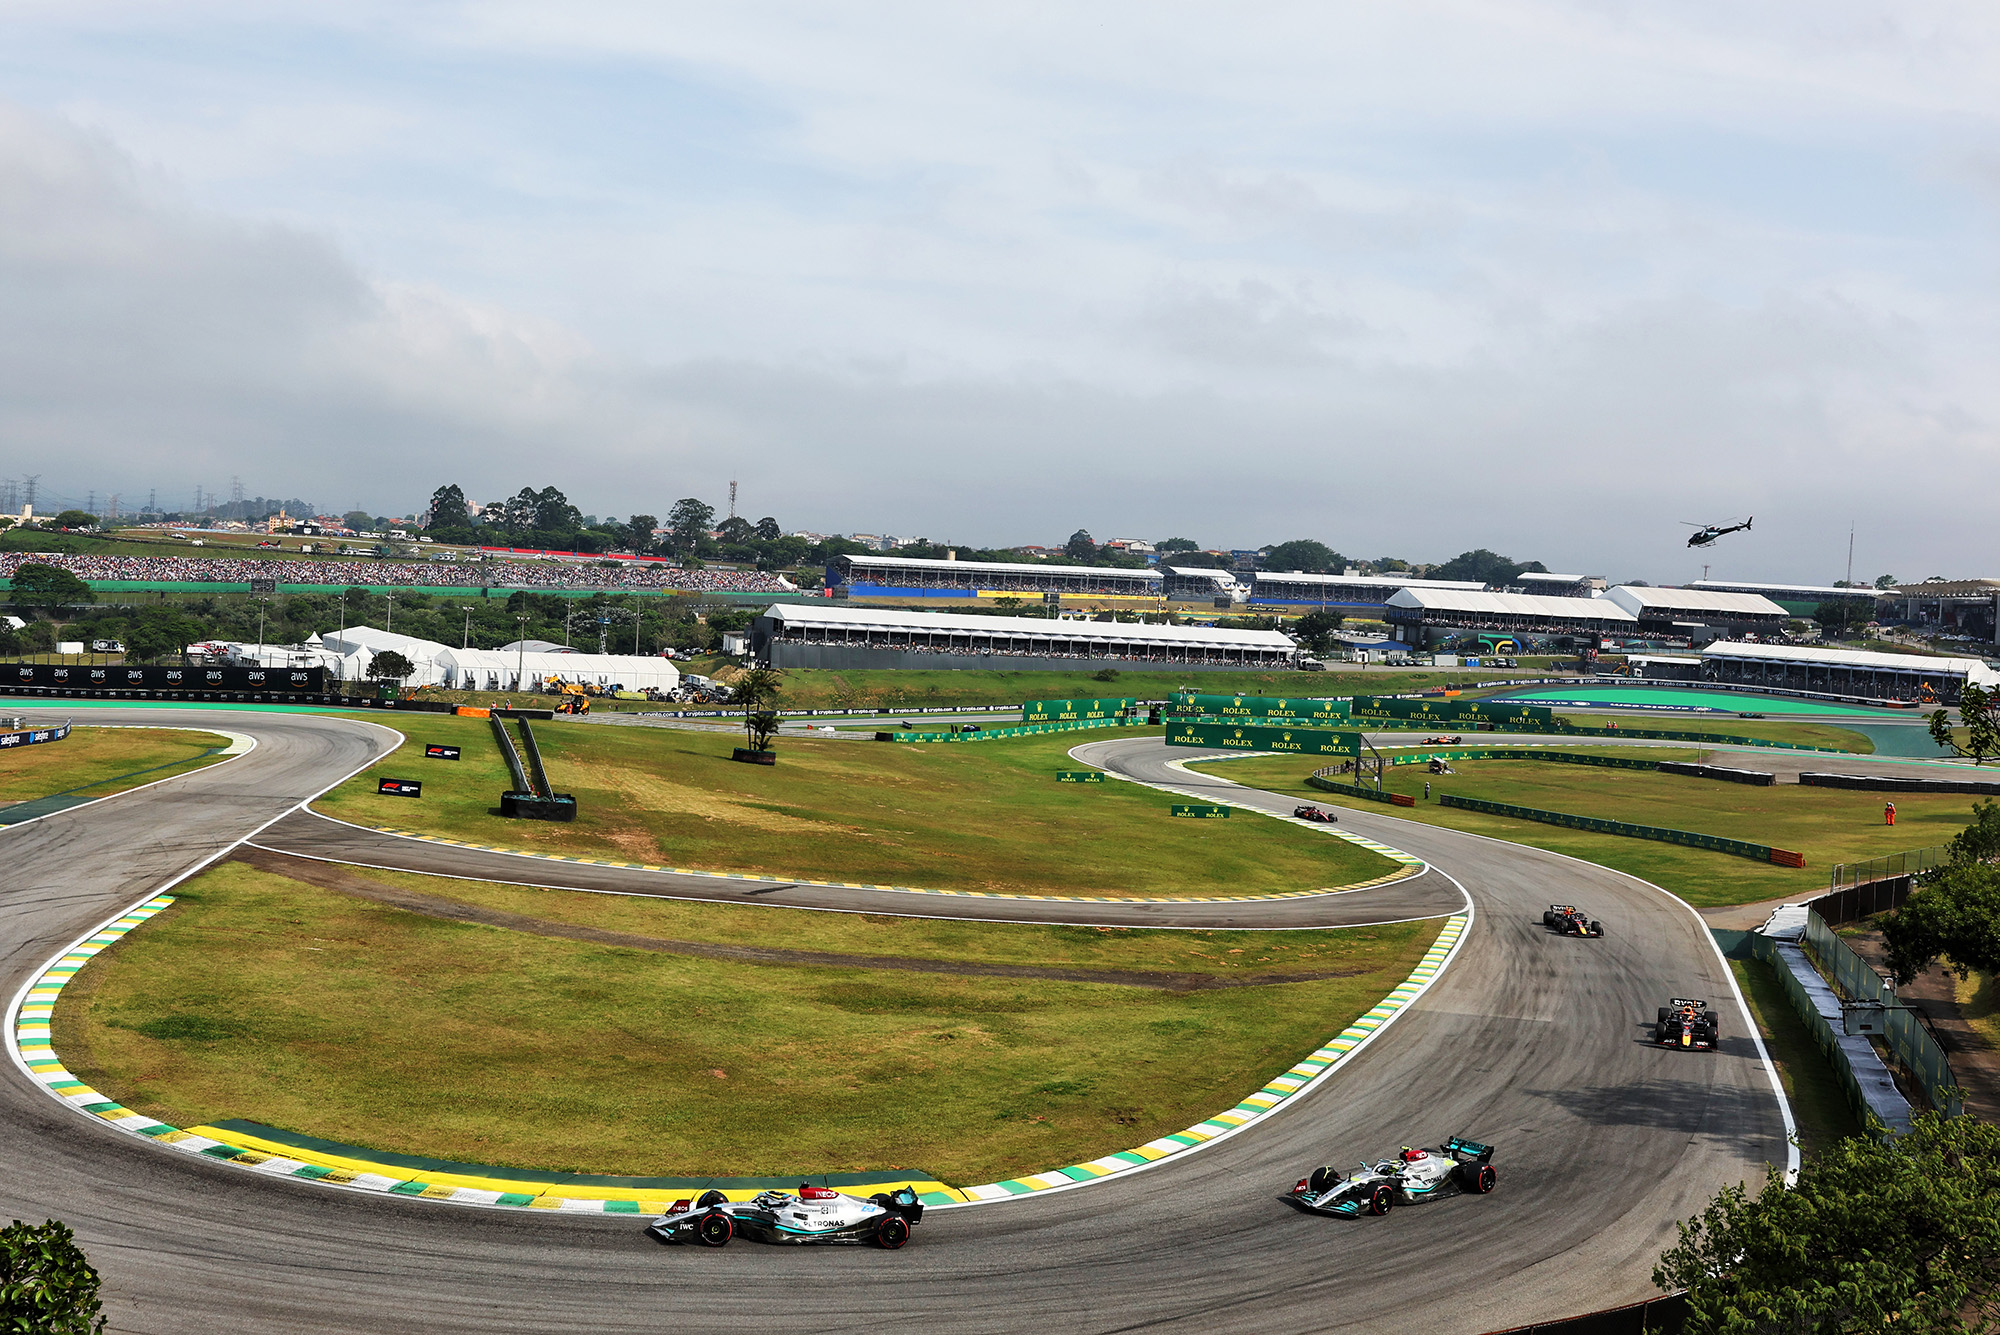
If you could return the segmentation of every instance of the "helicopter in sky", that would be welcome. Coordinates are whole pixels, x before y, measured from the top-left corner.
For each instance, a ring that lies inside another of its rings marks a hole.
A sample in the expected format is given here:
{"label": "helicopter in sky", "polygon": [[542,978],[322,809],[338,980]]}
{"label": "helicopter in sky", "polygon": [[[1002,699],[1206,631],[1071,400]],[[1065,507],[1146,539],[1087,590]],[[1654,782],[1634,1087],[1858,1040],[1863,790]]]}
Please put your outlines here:
{"label": "helicopter in sky", "polygon": [[1688,524],[1698,530],[1689,536],[1687,544],[1690,548],[1710,546],[1720,537],[1733,532],[1751,530],[1754,515],[1741,523],[1722,526]]}

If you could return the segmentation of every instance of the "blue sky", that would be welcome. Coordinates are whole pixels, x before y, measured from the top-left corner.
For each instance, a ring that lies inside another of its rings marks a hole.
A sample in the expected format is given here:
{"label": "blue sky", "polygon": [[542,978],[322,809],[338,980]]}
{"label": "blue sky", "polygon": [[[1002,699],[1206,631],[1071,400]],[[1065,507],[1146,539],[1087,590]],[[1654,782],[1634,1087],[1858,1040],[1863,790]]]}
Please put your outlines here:
{"label": "blue sky", "polygon": [[980,544],[1180,534],[1231,547],[1312,535],[1351,555],[1440,559],[1475,545],[1615,578],[1699,578],[1679,525],[1757,513],[1758,527],[1707,556],[1719,577],[1838,578],[1854,521],[1859,575],[1996,574],[1984,510],[2000,475],[1995,380],[1996,22],[1979,6],[1480,3],[1196,5],[352,5],[0,3],[0,420],[8,477],[38,471],[56,492],[191,497],[195,484],[403,511],[449,480],[481,498],[554,482],[594,514],[654,511],[741,480],[745,509],[794,527],[922,534]]}

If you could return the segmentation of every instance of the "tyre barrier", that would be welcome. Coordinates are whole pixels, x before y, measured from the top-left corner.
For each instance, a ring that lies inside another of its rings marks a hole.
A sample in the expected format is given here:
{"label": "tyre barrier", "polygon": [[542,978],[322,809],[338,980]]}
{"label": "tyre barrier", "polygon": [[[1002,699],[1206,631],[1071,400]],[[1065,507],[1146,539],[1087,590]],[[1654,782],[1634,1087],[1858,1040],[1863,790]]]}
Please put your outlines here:
{"label": "tyre barrier", "polygon": [[1776,782],[1776,774],[1728,767],[1680,762],[1662,761],[1655,767],[1661,772],[1692,777],[1706,778],[1755,786],[1773,786]]}
{"label": "tyre barrier", "polygon": [[1413,796],[1380,790],[1357,784],[1344,784],[1325,779],[1315,774],[1307,778],[1308,786],[1347,796],[1357,797],[1403,807],[1414,807],[1417,803]]}
{"label": "tyre barrier", "polygon": [[1437,799],[1440,805],[1510,818],[1530,820],[1600,833],[1672,843],[1798,868],[1806,866],[1805,856],[1801,853],[1715,836],[1537,809],[1443,794]]}
{"label": "tyre barrier", "polygon": [[1798,776],[1801,785],[1869,791],[1921,793],[1968,794],[2000,797],[2000,780],[1991,782],[1888,776],[1853,775],[1807,772]]}

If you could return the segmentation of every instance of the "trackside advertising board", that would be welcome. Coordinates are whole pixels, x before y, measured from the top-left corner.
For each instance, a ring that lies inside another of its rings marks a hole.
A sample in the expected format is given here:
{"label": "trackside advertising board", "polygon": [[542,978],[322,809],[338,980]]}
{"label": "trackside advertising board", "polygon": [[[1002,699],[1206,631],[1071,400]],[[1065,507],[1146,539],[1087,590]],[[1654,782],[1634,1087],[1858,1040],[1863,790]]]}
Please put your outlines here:
{"label": "trackside advertising board", "polygon": [[1347,700],[1330,700],[1203,694],[1182,692],[1174,697],[1177,714],[1192,713],[1207,717],[1291,723],[1308,726],[1343,726],[1349,722],[1350,710]]}
{"label": "trackside advertising board", "polygon": [[1216,723],[1196,723],[1176,721],[1168,727],[1165,741],[1168,745],[1316,755],[1356,756],[1360,751],[1360,734],[1355,732],[1334,732],[1318,728],[1294,728]]}
{"label": "trackside advertising board", "polygon": [[133,665],[45,664],[7,664],[0,672],[0,683],[7,686],[168,691],[278,691],[320,693],[325,690],[325,668],[302,668],[226,667]]}
{"label": "trackside advertising board", "polygon": [[1523,705],[1505,701],[1467,701],[1436,699],[1403,699],[1357,696],[1352,701],[1352,716],[1357,719],[1435,720],[1440,723],[1485,723],[1520,725],[1552,725],[1555,711],[1548,707]]}
{"label": "trackside advertising board", "polygon": [[1131,698],[1121,699],[1044,700],[1032,700],[1023,703],[1023,723],[1034,723],[1111,719],[1136,707],[1138,700]]}
{"label": "trackside advertising board", "polygon": [[1230,817],[1230,807],[1211,804],[1172,804],[1171,815],[1177,817],[1187,817],[1209,819],[1220,819]]}
{"label": "trackside advertising board", "polygon": [[1062,783],[1103,783],[1106,775],[1101,771],[1065,771],[1057,771],[1057,780]]}

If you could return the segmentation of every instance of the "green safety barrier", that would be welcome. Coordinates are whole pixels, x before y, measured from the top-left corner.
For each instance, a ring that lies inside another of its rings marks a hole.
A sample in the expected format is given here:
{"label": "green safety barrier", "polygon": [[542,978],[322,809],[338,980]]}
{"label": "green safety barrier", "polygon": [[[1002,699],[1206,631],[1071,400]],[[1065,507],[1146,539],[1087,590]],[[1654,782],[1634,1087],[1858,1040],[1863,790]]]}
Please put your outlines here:
{"label": "green safety barrier", "polygon": [[1473,701],[1357,696],[1352,701],[1352,715],[1356,720],[1367,719],[1410,720],[1421,724],[1486,722],[1517,725],[1529,724],[1552,725],[1556,717],[1551,707],[1512,704],[1505,701]]}
{"label": "green safety barrier", "polygon": [[1172,804],[1171,814],[1176,817],[1186,817],[1212,819],[1230,817],[1230,808],[1222,805],[1206,804]]}
{"label": "green safety barrier", "polygon": [[1146,726],[1144,719],[1107,718],[1031,724],[998,728],[984,728],[972,733],[898,731],[876,733],[876,739],[908,743],[934,743],[971,742],[1063,732],[1094,728]]}
{"label": "green safety barrier", "polygon": [[1512,818],[1523,819],[1601,833],[1673,843],[1783,865],[1804,866],[1803,855],[1749,842],[1690,832],[1556,812],[1443,794],[1437,799],[1441,805]]}
{"label": "green safety barrier", "polygon": [[1888,1008],[1882,1018],[1882,1039],[1908,1067],[1927,1096],[1943,1105],[1939,1110],[1955,1117],[1962,1109],[1960,1092],[1945,1053],[1914,1011],[1901,1008],[1893,988],[1815,912],[1809,910],[1803,943],[1813,954],[1818,967],[1848,1001],[1879,1002]]}
{"label": "green safety barrier", "polygon": [[1309,786],[1322,790],[1398,806],[1416,806],[1415,797],[1357,784],[1342,783],[1312,775],[1306,780]]}
{"label": "green safety barrier", "polygon": [[1552,750],[1505,748],[1446,748],[1392,757],[1388,763],[1393,766],[1427,763],[1432,758],[1455,759],[1539,760],[1580,765],[1641,770],[1655,770],[1661,762],[1598,756],[1569,754]]}
{"label": "green safety barrier", "polygon": [[1177,713],[1239,721],[1264,721],[1311,725],[1349,726],[1350,706],[1346,700],[1329,700],[1205,694],[1182,691],[1175,694],[1174,701]]}
{"label": "green safety barrier", "polygon": [[1023,705],[1023,723],[1037,723],[1111,719],[1131,712],[1138,707],[1139,701],[1135,698],[1115,699],[1047,700],[1027,700]]}
{"label": "green safety barrier", "polygon": [[1359,755],[1361,734],[1353,732],[1336,733],[1321,729],[1268,727],[1247,725],[1176,721],[1167,730],[1166,745],[1319,755]]}
{"label": "green safety barrier", "polygon": [[1057,771],[1058,782],[1065,783],[1102,783],[1106,780],[1103,771],[1088,770],[1090,771]]}

